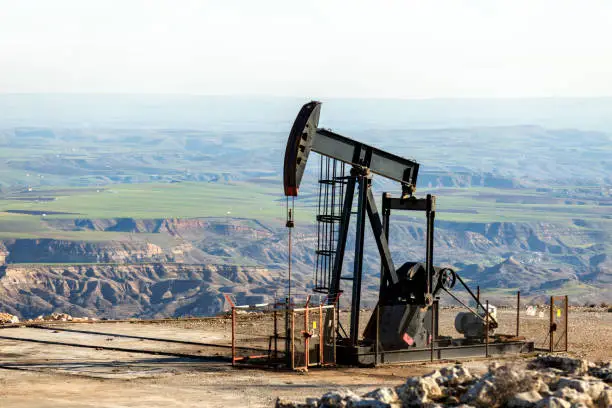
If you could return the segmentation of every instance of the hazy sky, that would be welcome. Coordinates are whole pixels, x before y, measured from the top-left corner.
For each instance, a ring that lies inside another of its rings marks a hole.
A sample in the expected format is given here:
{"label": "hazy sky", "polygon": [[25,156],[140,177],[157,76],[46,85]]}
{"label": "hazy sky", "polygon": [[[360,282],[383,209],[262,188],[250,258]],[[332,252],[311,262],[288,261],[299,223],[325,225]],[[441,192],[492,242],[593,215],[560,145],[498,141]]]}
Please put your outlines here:
{"label": "hazy sky", "polygon": [[427,0],[373,1],[293,0],[0,0],[0,92],[94,92],[291,95],[303,97],[519,97],[542,96],[612,96],[612,1],[462,0],[441,1]]}

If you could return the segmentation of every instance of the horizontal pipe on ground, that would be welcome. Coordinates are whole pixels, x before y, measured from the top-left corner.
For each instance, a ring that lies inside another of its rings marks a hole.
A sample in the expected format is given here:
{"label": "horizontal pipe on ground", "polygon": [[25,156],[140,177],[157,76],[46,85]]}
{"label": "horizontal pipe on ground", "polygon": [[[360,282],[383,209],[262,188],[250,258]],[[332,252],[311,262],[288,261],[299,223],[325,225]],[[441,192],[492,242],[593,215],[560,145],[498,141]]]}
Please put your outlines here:
{"label": "horizontal pipe on ground", "polygon": [[92,348],[98,350],[114,351],[134,353],[168,356],[202,360],[213,362],[226,362],[231,361],[231,357],[213,356],[205,356],[182,353],[178,353],[159,351],[124,348],[103,346],[88,345],[73,343],[67,343],[54,341],[30,339],[24,338],[0,336],[0,340],[5,340],[31,342],[41,344],[54,345],[83,348]]}
{"label": "horizontal pipe on ground", "polygon": [[74,324],[86,324],[109,323],[131,323],[150,324],[161,323],[186,322],[225,321],[223,320],[231,321],[231,316],[212,316],[208,317],[178,318],[146,319],[120,319],[114,320],[110,319],[90,320],[73,320],[69,321],[49,320],[40,320],[29,322],[26,321],[17,323],[4,324],[0,324],[0,329],[7,328],[30,327],[28,326],[47,325]]}

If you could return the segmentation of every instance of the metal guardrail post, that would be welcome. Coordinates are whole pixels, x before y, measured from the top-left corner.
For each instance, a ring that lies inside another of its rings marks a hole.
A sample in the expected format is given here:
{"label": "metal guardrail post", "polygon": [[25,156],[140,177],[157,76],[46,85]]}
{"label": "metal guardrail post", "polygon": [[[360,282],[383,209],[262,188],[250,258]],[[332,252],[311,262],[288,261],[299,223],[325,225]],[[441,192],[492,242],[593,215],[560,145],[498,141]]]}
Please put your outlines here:
{"label": "metal guardrail post", "polygon": [[295,367],[295,343],[294,339],[295,331],[295,313],[293,310],[291,313],[291,368],[294,369]]}
{"label": "metal guardrail post", "polygon": [[305,370],[308,371],[309,363],[310,365],[309,358],[310,333],[309,330],[309,302],[307,302],[304,313],[305,314],[304,319],[304,334],[303,332],[304,340],[304,344],[305,364]]}
{"label": "metal guardrail post", "polygon": [[[337,316],[335,310],[332,310],[333,320],[333,326],[331,331],[333,334],[333,342],[332,340],[333,348],[333,361],[334,365],[336,364],[337,356],[336,352],[337,334],[337,327],[338,323]],[[336,305],[334,308],[338,308],[339,309]]]}
{"label": "metal guardrail post", "polygon": [[569,314],[569,310],[568,295],[565,295],[565,352],[569,351],[568,350],[568,326]]}
{"label": "metal guardrail post", "polygon": [[486,307],[485,316],[486,320],[485,339],[485,357],[489,358],[489,302],[487,299],[486,303]]}
{"label": "metal guardrail post", "polygon": [[324,341],[323,312],[323,308],[321,304],[319,304],[319,330],[318,328],[319,334],[319,365],[323,365],[324,363]]}
{"label": "metal guardrail post", "polygon": [[273,357],[274,355],[274,360],[278,360],[278,329],[277,314],[276,303],[275,301],[274,310],[274,352]]}
{"label": "metal guardrail post", "polygon": [[520,336],[519,335],[520,319],[520,291],[517,291],[517,306],[516,325],[516,337]]}
{"label": "metal guardrail post", "polygon": [[430,309],[431,319],[431,323],[430,344],[430,361],[433,362],[434,360],[434,346],[435,338],[434,336],[435,316],[433,303]]}
{"label": "metal guardrail post", "polygon": [[554,332],[553,328],[554,320],[554,296],[550,296],[550,311],[549,316],[550,314],[549,323],[549,351],[552,352],[554,351]]}
{"label": "metal guardrail post", "polygon": [[375,312],[376,314],[376,340],[375,349],[375,365],[376,367],[379,363],[379,340],[380,320],[380,306],[381,305],[377,304]]}
{"label": "metal guardrail post", "polygon": [[435,320],[434,335],[434,337],[436,340],[439,335],[439,297],[436,297],[434,304]]}
{"label": "metal guardrail post", "polygon": [[293,340],[290,336],[291,332],[290,332],[289,309],[289,301],[287,297],[285,300],[285,357],[287,366],[294,364],[291,359],[291,349]]}

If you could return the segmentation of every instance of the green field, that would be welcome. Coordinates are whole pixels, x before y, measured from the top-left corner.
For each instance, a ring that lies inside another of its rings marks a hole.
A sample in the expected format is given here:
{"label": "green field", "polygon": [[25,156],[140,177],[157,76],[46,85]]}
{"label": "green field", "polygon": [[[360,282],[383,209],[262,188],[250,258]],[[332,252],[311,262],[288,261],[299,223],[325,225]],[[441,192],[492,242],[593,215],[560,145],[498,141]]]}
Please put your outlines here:
{"label": "green field", "polygon": [[[284,146],[292,117],[288,115],[286,124],[254,121],[242,130],[231,130],[234,126],[188,128],[147,128],[135,122],[132,128],[49,127],[0,128],[0,237],[56,237],[93,240],[111,238],[110,233],[86,232],[63,232],[51,229],[43,220],[56,218],[89,219],[129,218],[142,219],[216,217],[253,219],[282,228],[286,215],[281,176]],[[421,164],[418,197],[430,193],[438,196],[437,220],[464,223],[517,222],[571,225],[577,220],[587,228],[609,229],[612,225],[612,195],[609,182],[611,142],[609,135],[579,130],[546,129],[535,126],[511,126],[507,127],[472,127],[449,129],[376,128],[364,133],[348,131],[347,135],[405,157],[415,157]],[[296,203],[295,221],[303,226],[315,223],[318,158],[312,155]],[[399,195],[398,184],[384,183],[378,175],[373,183],[377,199],[384,190]],[[394,213],[394,219],[407,220],[422,215]],[[37,212],[31,216],[6,211]]]}
{"label": "green field", "polygon": [[[280,189],[265,185],[261,187],[246,183],[223,184],[217,183],[170,183],[156,184],[121,184],[99,189],[85,188],[42,188],[30,192],[16,193],[0,198],[0,236],[6,238],[24,238],[47,237],[90,240],[111,239],[122,234],[116,233],[89,231],[62,232],[50,229],[44,221],[50,219],[64,218],[75,219],[100,219],[123,218],[147,219],[217,217],[256,219],[260,221],[280,225],[285,216],[285,200],[280,193]],[[306,211],[300,211],[298,219],[307,218]],[[11,211],[33,212],[33,215],[9,212]]]}
{"label": "green field", "polygon": [[[285,199],[282,195],[280,187],[272,183],[239,182],[229,183],[184,182],[180,183],[158,183],[120,184],[99,188],[59,188],[43,187],[32,191],[14,192],[0,197],[0,235],[5,238],[60,237],[66,239],[82,239],[86,240],[111,239],[113,233],[89,231],[59,232],[48,227],[44,220],[58,218],[98,219],[121,218],[148,219],[217,217],[254,219],[273,225],[282,226],[286,215]],[[583,205],[565,204],[561,199],[544,204],[526,204],[520,200],[546,199],[546,194],[527,189],[508,191],[492,188],[449,188],[429,191],[438,195],[437,220],[460,222],[541,222],[570,224],[576,218],[612,227],[612,220],[604,218],[607,208],[592,203]],[[296,199],[296,222],[311,225],[314,220],[316,202],[312,195]],[[420,215],[395,213],[400,220]],[[9,211],[34,212],[33,216]],[[419,195],[426,195],[426,191],[420,191]]]}
{"label": "green field", "polygon": [[[200,183],[151,184],[123,184],[97,189],[85,188],[81,189],[75,188],[60,189],[54,188],[46,188],[23,194],[29,201],[0,200],[0,205],[3,211],[12,210],[41,211],[54,212],[67,214],[47,214],[48,218],[115,218],[119,217],[144,218],[188,218],[208,216],[218,217],[230,215],[239,217],[242,215],[257,218],[269,218],[278,216],[279,189],[273,195],[273,189],[264,187],[258,192],[251,185],[239,183],[233,184]],[[36,197],[53,197],[54,201],[37,201]],[[257,208],[252,206],[258,204]]]}

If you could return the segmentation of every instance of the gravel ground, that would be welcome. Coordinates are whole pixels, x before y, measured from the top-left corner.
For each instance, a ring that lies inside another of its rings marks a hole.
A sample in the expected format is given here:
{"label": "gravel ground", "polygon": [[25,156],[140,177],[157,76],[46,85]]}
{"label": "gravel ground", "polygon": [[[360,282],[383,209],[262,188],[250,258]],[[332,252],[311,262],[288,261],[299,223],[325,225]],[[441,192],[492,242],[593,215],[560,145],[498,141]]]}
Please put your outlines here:
{"label": "gravel ground", "polygon": [[[259,407],[272,406],[277,396],[295,400],[306,395],[321,395],[330,390],[347,387],[360,395],[383,385],[394,386],[404,383],[407,377],[427,373],[441,364],[419,364],[380,367],[375,369],[357,368],[317,369],[306,374],[250,369],[233,369],[226,363],[138,352],[143,350],[214,357],[228,355],[230,324],[227,319],[154,323],[122,323],[62,324],[49,329],[21,328],[0,329],[0,407],[83,407],[160,406],[203,407],[242,406]],[[570,353],[594,361],[612,359],[612,313],[577,309],[570,312]],[[521,317],[521,334],[536,341],[547,330],[547,319]],[[515,310],[499,310],[501,332],[515,332]],[[253,336],[259,336],[269,329],[255,320],[245,323],[244,328]],[[475,373],[484,373],[490,360],[475,360],[464,363]],[[442,313],[441,333],[452,331],[454,312]],[[89,347],[74,347],[69,344],[81,344]],[[165,342],[154,339],[169,339],[174,341]],[[212,347],[208,343],[227,347]]]}

